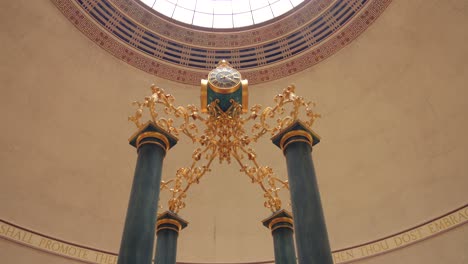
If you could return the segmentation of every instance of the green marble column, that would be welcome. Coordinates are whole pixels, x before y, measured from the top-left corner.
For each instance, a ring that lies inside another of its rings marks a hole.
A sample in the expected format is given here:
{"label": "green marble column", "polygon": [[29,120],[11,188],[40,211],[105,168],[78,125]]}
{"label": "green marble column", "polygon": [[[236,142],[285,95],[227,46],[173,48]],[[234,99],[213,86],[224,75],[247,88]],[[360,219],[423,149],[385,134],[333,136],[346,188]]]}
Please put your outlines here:
{"label": "green marble column", "polygon": [[155,225],[161,178],[163,160],[167,151],[176,144],[177,139],[152,122],[148,122],[145,126],[135,133],[129,140],[130,144],[137,148],[138,155],[125,223],[119,253],[118,264],[151,264],[153,250],[155,231]]}
{"label": "green marble column", "polygon": [[176,264],[177,246],[177,241],[179,232],[186,227],[188,223],[177,215],[169,211],[167,211],[158,216],[156,227],[157,238],[155,258],[155,264]]}
{"label": "green marble column", "polygon": [[281,210],[274,213],[273,215],[262,221],[263,225],[271,230],[273,238],[274,246],[275,264],[296,264],[296,256],[294,244],[293,231],[293,219],[290,213],[284,210]]}
{"label": "green marble column", "polygon": [[313,145],[317,144],[320,140],[316,134],[305,126],[302,122],[296,121],[288,127],[272,138],[273,143],[282,149],[286,159],[294,221],[296,244],[299,264],[333,264],[331,252],[325,223],[324,216],[311,153]]}

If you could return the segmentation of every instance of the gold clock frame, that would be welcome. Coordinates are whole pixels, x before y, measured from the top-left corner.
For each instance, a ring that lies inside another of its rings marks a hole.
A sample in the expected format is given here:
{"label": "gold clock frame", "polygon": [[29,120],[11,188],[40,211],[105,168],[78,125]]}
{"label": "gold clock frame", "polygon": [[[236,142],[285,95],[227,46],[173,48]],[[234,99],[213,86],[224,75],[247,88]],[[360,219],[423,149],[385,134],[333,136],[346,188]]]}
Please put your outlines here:
{"label": "gold clock frame", "polygon": [[202,78],[201,83],[201,90],[200,94],[201,104],[201,111],[202,113],[206,113],[208,112],[207,107],[207,99],[208,88],[212,89],[213,90],[218,93],[224,94],[228,94],[232,93],[236,91],[241,87],[242,87],[242,112],[247,114],[248,110],[248,81],[247,79],[241,80],[241,81],[237,87],[234,87],[230,89],[223,89],[222,88],[223,92],[218,92],[218,90],[211,85],[208,80]]}

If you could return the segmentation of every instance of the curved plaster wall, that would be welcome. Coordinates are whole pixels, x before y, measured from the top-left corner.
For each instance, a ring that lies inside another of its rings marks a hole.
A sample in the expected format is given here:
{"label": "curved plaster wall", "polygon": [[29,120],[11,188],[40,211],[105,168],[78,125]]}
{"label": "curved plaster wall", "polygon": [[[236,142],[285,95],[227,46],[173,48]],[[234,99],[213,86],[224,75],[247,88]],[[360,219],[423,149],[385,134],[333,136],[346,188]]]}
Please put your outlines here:
{"label": "curved plaster wall", "polygon": [[[468,73],[468,50],[465,45],[468,34],[466,30],[468,8],[465,1],[394,1],[376,22],[360,38],[321,64],[286,78],[250,87],[250,101],[270,105],[275,94],[294,81],[299,94],[318,102],[317,109],[323,116],[314,127],[324,140],[313,150],[332,249],[339,249],[387,236],[441,215],[466,203],[468,139],[464,136],[467,124],[466,85]],[[126,139],[135,129],[125,118],[133,111],[129,103],[149,93],[149,84],[153,82],[173,93],[181,105],[191,104],[198,95],[198,88],[157,78],[131,67],[106,53],[76,30],[51,2],[19,1],[0,3],[2,41],[0,75],[2,94],[0,103],[3,119],[0,141],[0,155],[2,182],[0,218],[65,240],[113,252],[118,250],[136,156]],[[189,193],[188,206],[180,214],[191,223],[180,238],[179,260],[199,262],[272,260],[271,234],[258,222],[270,214],[262,206],[261,193],[246,178],[224,165],[214,165],[213,172]],[[467,225],[437,237],[394,252],[365,260],[361,263],[441,263],[440,259],[453,263],[466,263]],[[64,263],[63,259],[0,240],[1,255],[14,263],[36,260],[40,263]],[[169,174],[190,161],[191,146],[184,138],[166,158],[164,172]],[[285,175],[284,161],[279,151],[265,139],[256,148],[262,163],[273,165],[279,175]]]}

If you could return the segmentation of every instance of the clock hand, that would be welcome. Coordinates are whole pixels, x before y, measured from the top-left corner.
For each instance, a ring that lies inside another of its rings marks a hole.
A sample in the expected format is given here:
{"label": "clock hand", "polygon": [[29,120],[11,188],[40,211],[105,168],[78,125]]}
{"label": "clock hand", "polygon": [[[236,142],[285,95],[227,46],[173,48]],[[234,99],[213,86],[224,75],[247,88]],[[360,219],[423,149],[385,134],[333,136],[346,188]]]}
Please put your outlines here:
{"label": "clock hand", "polygon": [[222,79],[226,78],[226,75],[224,75],[221,73],[220,72],[221,76],[220,78]]}
{"label": "clock hand", "polygon": [[238,82],[233,79],[227,76],[223,76],[226,77],[228,79],[233,82]]}

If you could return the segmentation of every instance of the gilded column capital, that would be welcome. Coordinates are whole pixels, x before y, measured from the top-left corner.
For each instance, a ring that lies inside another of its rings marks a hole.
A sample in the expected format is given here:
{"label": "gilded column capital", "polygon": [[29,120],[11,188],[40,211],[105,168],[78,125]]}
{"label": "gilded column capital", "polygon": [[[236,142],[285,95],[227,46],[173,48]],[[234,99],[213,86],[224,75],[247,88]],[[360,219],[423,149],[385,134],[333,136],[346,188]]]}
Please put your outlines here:
{"label": "gilded column capital", "polygon": [[187,227],[188,223],[188,222],[183,219],[176,214],[170,211],[166,211],[162,213],[157,217],[156,228],[156,233],[157,233],[161,230],[172,230],[178,233],[180,231],[186,227]]}
{"label": "gilded column capital", "polygon": [[300,120],[296,120],[296,121],[292,123],[277,134],[271,138],[272,142],[277,146],[284,152],[287,147],[292,143],[299,142],[303,142],[307,144],[311,147],[319,143],[320,141],[320,137]]}
{"label": "gilded column capital", "polygon": [[271,230],[272,232],[280,228],[287,228],[293,230],[293,218],[291,213],[284,209],[283,209],[274,213],[269,217],[263,220],[262,221],[263,225]]}
{"label": "gilded column capital", "polygon": [[160,147],[166,152],[176,144],[178,140],[178,138],[172,135],[168,132],[153,122],[149,121],[145,124],[136,132],[129,138],[129,143],[133,146],[138,149],[143,145],[147,144],[151,144],[156,145]]}

